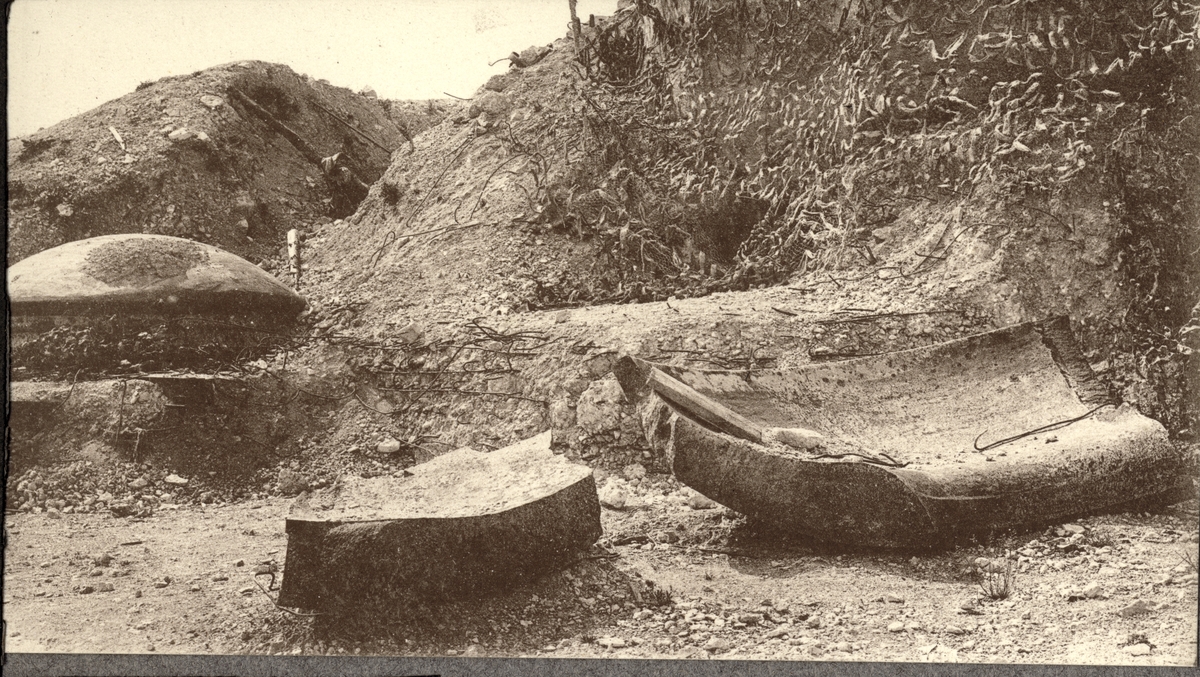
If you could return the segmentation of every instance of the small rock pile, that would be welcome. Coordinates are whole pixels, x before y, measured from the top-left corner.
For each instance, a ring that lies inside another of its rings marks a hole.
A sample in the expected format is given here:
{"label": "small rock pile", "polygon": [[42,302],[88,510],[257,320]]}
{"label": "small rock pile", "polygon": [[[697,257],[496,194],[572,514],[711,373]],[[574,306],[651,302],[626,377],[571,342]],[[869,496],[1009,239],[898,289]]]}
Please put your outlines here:
{"label": "small rock pile", "polygon": [[199,488],[190,480],[175,473],[154,469],[148,464],[125,463],[105,468],[88,461],[78,461],[49,468],[32,468],[9,480],[7,509],[59,517],[64,514],[112,511],[113,516],[147,516],[160,507],[191,503],[213,503],[216,499],[216,492]]}

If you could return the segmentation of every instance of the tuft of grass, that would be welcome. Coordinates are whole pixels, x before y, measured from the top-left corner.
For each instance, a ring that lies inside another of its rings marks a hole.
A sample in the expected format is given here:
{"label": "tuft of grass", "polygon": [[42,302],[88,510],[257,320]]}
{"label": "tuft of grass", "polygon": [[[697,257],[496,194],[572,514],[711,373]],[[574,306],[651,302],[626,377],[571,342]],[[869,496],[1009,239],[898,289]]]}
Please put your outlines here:
{"label": "tuft of grass", "polygon": [[646,597],[646,601],[649,606],[671,606],[674,601],[675,591],[670,588],[653,587],[647,591]]}
{"label": "tuft of grass", "polygon": [[1005,560],[1003,567],[990,567],[981,572],[982,579],[979,585],[982,593],[991,600],[1006,600],[1014,591],[1015,572],[1014,563],[1010,560]]}

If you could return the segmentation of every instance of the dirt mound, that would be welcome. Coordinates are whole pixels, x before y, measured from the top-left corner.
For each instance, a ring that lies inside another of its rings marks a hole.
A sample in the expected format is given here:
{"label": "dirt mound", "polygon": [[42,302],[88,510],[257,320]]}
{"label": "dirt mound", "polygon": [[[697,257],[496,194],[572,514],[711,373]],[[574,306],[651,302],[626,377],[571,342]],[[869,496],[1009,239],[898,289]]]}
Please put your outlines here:
{"label": "dirt mound", "polygon": [[285,230],[345,214],[330,214],[333,197],[319,167],[237,99],[236,91],[242,93],[302,138],[317,155],[330,156],[341,151],[345,163],[367,183],[376,180],[389,165],[396,150],[407,154],[407,137],[445,114],[453,105],[439,102],[385,102],[297,74],[285,66],[249,60],[142,84],[135,92],[9,144],[9,264],[58,244],[90,236],[137,232],[172,235],[214,244],[256,262],[275,254]]}
{"label": "dirt mound", "polygon": [[[390,167],[346,226],[322,229],[315,235],[310,295],[328,327],[377,340],[413,320],[455,331],[472,318],[489,317],[498,330],[516,333],[537,325],[565,343],[658,344],[676,352],[659,357],[751,360],[757,353],[686,348],[697,326],[675,324],[680,303],[605,315],[614,326],[587,326],[523,313],[593,304],[668,299],[784,282],[802,294],[804,310],[779,310],[796,325],[777,341],[811,352],[793,360],[841,358],[926,344],[936,338],[1063,314],[1070,316],[1089,361],[1132,402],[1182,436],[1196,433],[1183,376],[1181,338],[1197,296],[1197,165],[1176,151],[1200,138],[1196,121],[1198,58],[1185,48],[1193,21],[1180,15],[1131,51],[1121,34],[1155,13],[1151,3],[1040,7],[1037,21],[998,2],[951,10],[920,1],[886,9],[865,6],[848,16],[766,0],[683,11],[668,3],[640,3],[582,30],[583,59],[566,38],[537,64],[496,77],[476,93],[468,110],[419,135],[413,157]],[[719,327],[724,313],[759,308],[745,324],[770,320],[760,333],[771,337],[781,320],[761,311],[790,294],[757,292],[696,306],[700,326]],[[536,367],[569,382],[578,369],[566,354]],[[518,391],[545,402],[548,383]],[[1098,54],[1119,48],[1122,56],[1091,67]],[[1074,70],[1053,76],[1062,59]]]}

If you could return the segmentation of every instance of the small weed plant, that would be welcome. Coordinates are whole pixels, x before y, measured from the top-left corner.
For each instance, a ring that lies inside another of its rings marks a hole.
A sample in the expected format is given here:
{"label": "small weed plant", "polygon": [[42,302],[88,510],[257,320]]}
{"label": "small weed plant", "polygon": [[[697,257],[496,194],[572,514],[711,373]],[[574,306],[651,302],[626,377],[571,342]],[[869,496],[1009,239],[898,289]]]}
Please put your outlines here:
{"label": "small weed plant", "polygon": [[1008,598],[1014,590],[1015,572],[1012,560],[1005,560],[1002,566],[988,568],[981,572],[982,579],[980,583],[981,592],[988,598],[992,600],[1003,600]]}

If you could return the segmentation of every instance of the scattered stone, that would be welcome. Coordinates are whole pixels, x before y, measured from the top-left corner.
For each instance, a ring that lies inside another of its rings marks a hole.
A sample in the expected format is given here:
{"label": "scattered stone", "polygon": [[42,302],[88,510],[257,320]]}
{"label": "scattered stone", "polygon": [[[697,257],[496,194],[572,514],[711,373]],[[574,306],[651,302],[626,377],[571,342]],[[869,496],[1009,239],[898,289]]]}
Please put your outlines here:
{"label": "scattered stone", "polygon": [[692,492],[685,503],[694,510],[705,510],[717,508],[718,504],[711,499],[697,492]]}
{"label": "scattered stone", "polygon": [[238,559],[234,564],[235,567],[240,567],[245,566],[245,561],[242,559]]}
{"label": "scattered stone", "polygon": [[626,642],[624,639],[615,637],[603,637],[598,639],[596,643],[601,646],[607,648],[622,648],[626,646]]}
{"label": "scattered stone", "polygon": [[204,105],[211,109],[216,109],[224,104],[224,100],[220,97],[207,94],[200,97],[200,102]]}
{"label": "scattered stone", "polygon": [[776,638],[786,636],[792,632],[792,626],[779,626],[769,632],[765,636],[768,638]]}
{"label": "scattered stone", "polygon": [[169,585],[168,581],[164,580],[160,580],[154,582],[153,586],[160,589],[168,586]]}
{"label": "scattered stone", "polygon": [[904,597],[891,593],[889,593],[884,596],[884,601],[890,603],[894,603],[903,604],[905,601]]}
{"label": "scattered stone", "polygon": [[732,647],[729,641],[719,637],[711,637],[703,646],[704,649],[710,652],[721,652],[729,650]]}
{"label": "scattered stone", "polygon": [[1140,643],[1124,647],[1123,651],[1132,656],[1142,656],[1149,655],[1152,650],[1148,644],[1144,643]]}
{"label": "scattered stone", "polygon": [[737,618],[738,621],[746,625],[757,625],[762,623],[764,619],[764,615],[759,613],[742,613]]}
{"label": "scattered stone", "polygon": [[105,552],[92,559],[93,565],[97,567],[106,567],[110,566],[113,559],[113,557]]}
{"label": "scattered stone", "polygon": [[196,134],[186,128],[179,128],[168,133],[168,139],[174,142],[180,142],[194,137]]}
{"label": "scattered stone", "polygon": [[1131,604],[1119,610],[1117,614],[1123,617],[1130,617],[1147,614],[1154,611],[1154,606],[1141,599],[1139,599]]}
{"label": "scattered stone", "polygon": [[229,580],[228,576],[222,575],[213,576],[211,580],[214,582],[223,582]]}
{"label": "scattered stone", "polygon": [[625,478],[630,481],[639,480],[645,477],[647,473],[646,468],[640,464],[634,463],[625,467],[622,473]]}
{"label": "scattered stone", "polygon": [[913,621],[904,624],[904,629],[910,631],[915,632],[923,630],[923,626],[919,622]]}
{"label": "scattered stone", "polygon": [[186,485],[188,482],[188,480],[173,473],[166,476],[163,481],[169,484],[180,486]]}
{"label": "scattered stone", "polygon": [[964,629],[954,625],[948,625],[945,629],[945,633],[953,635],[961,635],[967,633]]}
{"label": "scattered stone", "polygon": [[149,485],[149,481],[144,477],[139,477],[129,483],[128,486],[133,489],[143,489]]}
{"label": "scattered stone", "polygon": [[993,560],[984,557],[980,557],[975,559],[975,564],[978,570],[984,573],[997,573],[1005,571],[1010,564],[1005,560],[1001,559]]}
{"label": "scattered stone", "polygon": [[903,632],[905,630],[905,626],[903,622],[899,621],[894,621],[887,626],[887,630],[890,632],[895,633]]}
{"label": "scattered stone", "polygon": [[280,493],[286,496],[292,496],[300,493],[308,489],[308,483],[301,474],[289,469],[284,468],[279,471],[279,489]]}
{"label": "scattered stone", "polygon": [[194,584],[189,587],[189,591],[193,592],[197,592],[201,591],[201,589],[199,585]]}
{"label": "scattered stone", "polygon": [[239,588],[239,593],[245,596],[253,594],[255,590],[255,586],[246,586],[240,589]]}
{"label": "scattered stone", "polygon": [[1089,599],[1094,599],[1103,596],[1103,587],[1097,582],[1090,582],[1082,591],[1083,596]]}
{"label": "scattered stone", "polygon": [[624,395],[616,378],[608,377],[591,384],[580,396],[576,406],[576,418],[578,427],[588,434],[593,436],[620,429]]}
{"label": "scattered stone", "polygon": [[83,586],[79,588],[78,592],[81,594],[90,594],[95,592],[96,588],[92,586],[88,585],[87,586]]}
{"label": "scattered stone", "polygon": [[401,448],[401,443],[395,439],[390,437],[377,444],[376,451],[380,454],[393,454],[399,452]]}
{"label": "scattered stone", "polygon": [[832,651],[837,651],[846,653],[850,653],[853,651],[853,647],[851,643],[846,641],[842,641],[835,644],[830,647]]}
{"label": "scattered stone", "polygon": [[625,491],[620,487],[614,483],[609,482],[599,493],[600,504],[611,509],[620,510],[625,508],[628,502],[628,497]]}
{"label": "scattered stone", "polygon": [[115,588],[113,584],[107,582],[103,582],[98,585],[98,591],[103,592],[111,592],[115,590]]}
{"label": "scattered stone", "polygon": [[1065,524],[1060,528],[1069,534],[1082,534],[1086,532],[1086,528],[1080,525],[1072,524]]}

